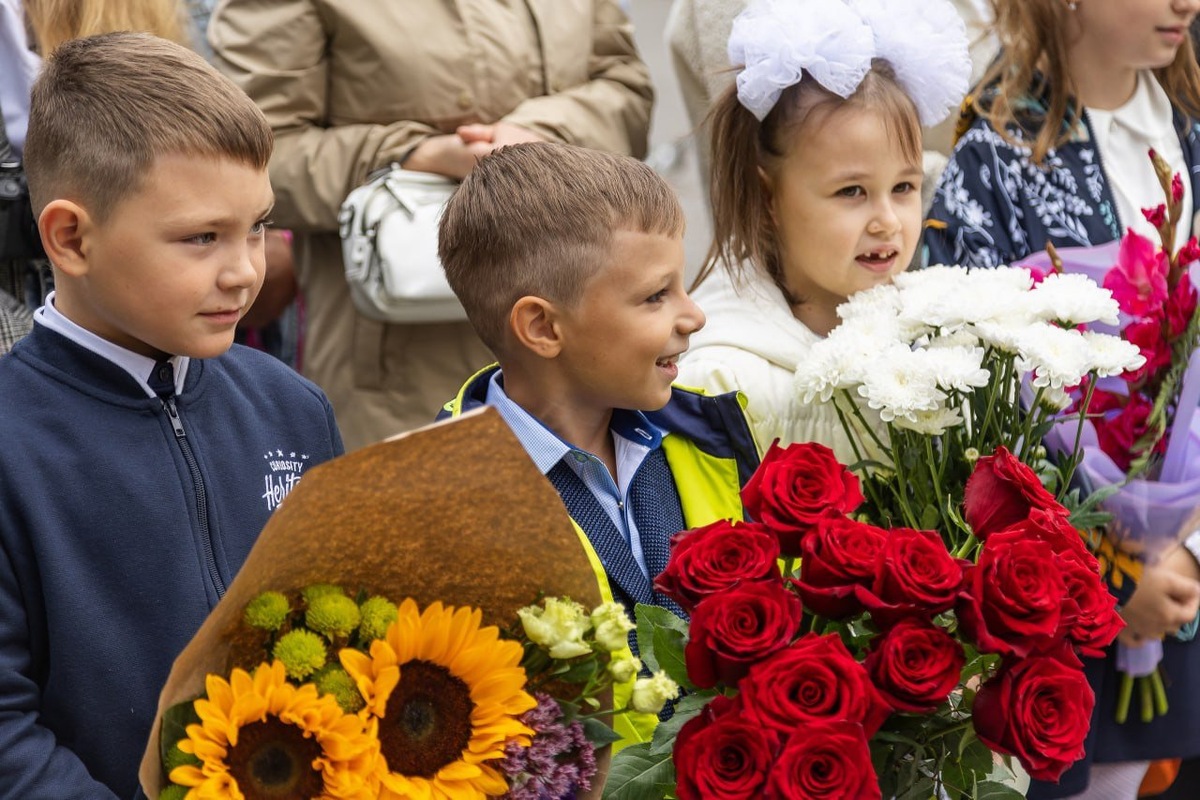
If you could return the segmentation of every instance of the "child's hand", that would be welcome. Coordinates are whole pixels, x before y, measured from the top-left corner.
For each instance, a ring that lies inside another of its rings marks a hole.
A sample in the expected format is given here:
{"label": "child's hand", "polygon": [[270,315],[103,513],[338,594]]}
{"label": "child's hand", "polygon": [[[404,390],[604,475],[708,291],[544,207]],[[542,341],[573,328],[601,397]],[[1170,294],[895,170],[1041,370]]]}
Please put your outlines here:
{"label": "child's hand", "polygon": [[1136,590],[1121,613],[1128,626],[1121,634],[1122,642],[1137,644],[1147,640],[1158,639],[1175,632],[1195,618],[1200,605],[1200,566],[1186,549],[1177,547],[1154,566],[1146,566]]}

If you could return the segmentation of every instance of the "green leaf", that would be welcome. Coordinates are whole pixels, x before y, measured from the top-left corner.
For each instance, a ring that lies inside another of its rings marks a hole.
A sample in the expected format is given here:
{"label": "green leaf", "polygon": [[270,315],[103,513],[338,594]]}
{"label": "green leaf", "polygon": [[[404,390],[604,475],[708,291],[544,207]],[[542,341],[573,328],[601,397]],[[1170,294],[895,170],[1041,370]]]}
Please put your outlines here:
{"label": "green leaf", "polygon": [[701,694],[695,694],[687,695],[676,703],[674,713],[670,719],[659,723],[655,729],[651,746],[650,753],[654,755],[672,751],[677,734],[684,724],[698,715],[707,704],[716,696],[716,692],[708,692]]}
{"label": "green leaf", "polygon": [[594,678],[599,673],[601,666],[596,657],[592,656],[585,660],[569,665],[565,664],[551,673],[556,679],[566,683],[581,685],[586,684]]}
{"label": "green leaf", "polygon": [[929,800],[934,797],[934,780],[926,776],[921,776],[904,791],[896,796],[896,800]]}
{"label": "green leaf", "polygon": [[596,749],[600,749],[614,742],[621,740],[622,736],[616,732],[602,720],[594,718],[588,718],[580,721],[589,742],[593,744]]}
{"label": "green leaf", "polygon": [[637,638],[642,662],[653,672],[662,670],[677,683],[686,687],[691,685],[687,677],[684,649],[688,633],[688,623],[663,608],[641,604],[634,609],[637,622]]}
{"label": "green leaf", "polygon": [[650,743],[640,743],[621,750],[612,760],[602,795],[603,800],[662,800],[674,785],[674,766],[669,753],[650,754]]}
{"label": "green leaf", "polygon": [[991,781],[984,781],[977,784],[974,796],[975,800],[1023,800],[1024,795],[1015,789],[1005,785]]}
{"label": "green leaf", "polygon": [[200,724],[200,719],[194,709],[193,701],[189,700],[173,705],[164,712],[160,732],[160,764],[166,763],[168,752],[180,741],[187,738],[186,727],[190,724]]}

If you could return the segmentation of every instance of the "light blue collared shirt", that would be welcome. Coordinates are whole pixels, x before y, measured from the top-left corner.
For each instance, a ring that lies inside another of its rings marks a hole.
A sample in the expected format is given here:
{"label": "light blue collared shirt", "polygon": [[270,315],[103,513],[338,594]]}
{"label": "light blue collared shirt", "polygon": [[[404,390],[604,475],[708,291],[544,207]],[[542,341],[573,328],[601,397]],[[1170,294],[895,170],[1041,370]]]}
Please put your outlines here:
{"label": "light blue collared shirt", "polygon": [[618,409],[614,410],[611,426],[617,461],[617,482],[613,479],[603,461],[593,454],[565,442],[536,418],[507,396],[503,389],[501,372],[497,371],[489,381],[486,405],[496,408],[544,476],[563,458],[591,492],[629,545],[635,560],[644,574],[649,577],[639,533],[632,514],[629,491],[632,480],[647,455],[660,446],[664,433],[652,424],[641,412]]}
{"label": "light blue collared shirt", "polygon": [[[117,345],[78,325],[55,308],[54,303],[55,292],[51,292],[47,297],[44,305],[35,312],[34,321],[60,334],[88,350],[119,366],[131,375],[151,398],[158,397],[148,382],[156,365],[155,360]],[[176,394],[182,393],[190,359],[184,356],[173,356],[169,359],[174,368]]]}

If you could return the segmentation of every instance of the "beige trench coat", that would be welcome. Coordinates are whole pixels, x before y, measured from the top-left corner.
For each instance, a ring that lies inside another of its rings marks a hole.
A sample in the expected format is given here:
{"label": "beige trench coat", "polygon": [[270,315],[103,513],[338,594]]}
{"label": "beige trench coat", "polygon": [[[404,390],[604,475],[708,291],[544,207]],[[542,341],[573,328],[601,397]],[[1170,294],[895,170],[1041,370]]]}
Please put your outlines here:
{"label": "beige trench coat", "polygon": [[354,310],[345,284],[336,219],[342,199],[374,170],[399,160],[427,136],[453,132],[459,124],[505,121],[531,129],[547,138],[639,157],[645,154],[652,96],[648,72],[635,50],[630,23],[613,0],[220,0],[208,31],[218,64],[261,106],[277,137],[270,170],[277,201],[273,221],[296,232],[296,265],[308,310],[303,370],[330,396],[348,449],[427,423],[473,371],[493,359],[466,323],[393,326],[363,318]]}

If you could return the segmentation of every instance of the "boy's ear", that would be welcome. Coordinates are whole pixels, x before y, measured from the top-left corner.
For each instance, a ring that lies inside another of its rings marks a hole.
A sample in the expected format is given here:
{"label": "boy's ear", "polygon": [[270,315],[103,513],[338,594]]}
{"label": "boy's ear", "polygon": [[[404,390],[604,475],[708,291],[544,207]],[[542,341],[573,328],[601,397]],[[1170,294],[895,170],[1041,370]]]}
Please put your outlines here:
{"label": "boy's ear", "polygon": [[88,231],[95,227],[86,209],[71,201],[64,199],[55,199],[48,204],[39,216],[38,227],[48,257],[54,266],[70,276],[77,277],[86,273],[88,268],[87,258],[85,254],[84,239]]}
{"label": "boy's ear", "polygon": [[542,358],[553,358],[560,353],[562,345],[561,333],[557,322],[557,310],[553,303],[543,298],[532,296],[523,296],[514,304],[509,317],[509,331],[515,338],[518,344]]}

